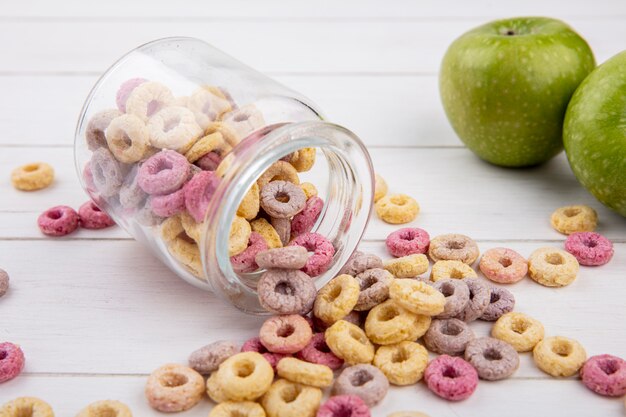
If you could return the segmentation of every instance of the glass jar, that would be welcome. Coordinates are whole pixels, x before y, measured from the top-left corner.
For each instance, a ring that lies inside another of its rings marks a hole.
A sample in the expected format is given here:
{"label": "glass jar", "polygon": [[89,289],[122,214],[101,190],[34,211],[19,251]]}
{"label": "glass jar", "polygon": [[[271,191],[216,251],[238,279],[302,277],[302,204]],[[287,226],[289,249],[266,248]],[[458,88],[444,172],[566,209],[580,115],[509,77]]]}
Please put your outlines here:
{"label": "glass jar", "polygon": [[[326,237],[336,249],[330,265],[315,278],[318,288],[334,276],[356,248],[368,222],[373,196],[373,170],[367,150],[355,135],[343,127],[326,122],[319,109],[309,99],[250,68],[204,42],[193,38],[167,38],[143,45],[124,56],[105,72],[87,97],[78,122],[75,140],[75,161],[81,184],[96,204],[137,240],[148,246],[157,257],[179,276],[197,287],[212,291],[245,312],[263,313],[256,292],[256,284],[263,271],[234,271],[231,256],[242,250],[240,239],[245,239],[244,248],[251,244],[250,232],[274,224],[274,220],[258,209],[258,179],[270,169],[290,168],[270,178],[298,182],[306,180],[315,185],[324,207],[307,228]],[[244,197],[250,199],[258,214],[241,214]],[[283,234],[281,238],[286,245],[288,238]]]}

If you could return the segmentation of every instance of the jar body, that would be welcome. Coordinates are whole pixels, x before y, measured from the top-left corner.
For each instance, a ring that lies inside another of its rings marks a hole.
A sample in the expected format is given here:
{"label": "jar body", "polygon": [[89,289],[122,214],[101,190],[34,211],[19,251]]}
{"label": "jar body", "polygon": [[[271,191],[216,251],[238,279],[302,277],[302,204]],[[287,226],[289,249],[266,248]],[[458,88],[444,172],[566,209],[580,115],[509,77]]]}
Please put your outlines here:
{"label": "jar body", "polygon": [[[366,226],[372,204],[373,172],[367,152],[357,137],[346,129],[323,121],[321,113],[310,100],[246,66],[200,40],[189,38],[169,38],[146,44],[125,55],[102,76],[89,95],[79,118],[75,141],[76,168],[83,186],[93,200],[136,239],[151,248],[154,254],[179,276],[200,288],[211,290],[244,311],[262,313],[256,294],[256,283],[262,273],[251,260],[236,257],[254,243],[252,228],[274,224],[274,220],[259,208],[260,181],[264,178],[285,180],[298,185],[304,182],[314,183],[324,205],[307,229],[325,235],[332,243],[335,253],[329,267],[315,279],[319,286],[333,276],[354,250]],[[285,171],[272,176],[267,173],[277,169]]]}

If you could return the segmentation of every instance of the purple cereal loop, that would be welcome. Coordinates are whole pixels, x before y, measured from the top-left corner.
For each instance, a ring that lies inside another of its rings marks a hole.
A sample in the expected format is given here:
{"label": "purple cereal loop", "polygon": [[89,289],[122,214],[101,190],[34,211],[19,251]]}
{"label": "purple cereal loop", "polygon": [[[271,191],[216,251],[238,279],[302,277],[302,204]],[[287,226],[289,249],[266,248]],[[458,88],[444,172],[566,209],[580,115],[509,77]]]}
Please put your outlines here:
{"label": "purple cereal loop", "polygon": [[94,187],[105,198],[114,196],[119,190],[124,180],[125,176],[123,166],[117,161],[113,155],[107,148],[102,147],[93,152],[90,162],[90,170]]}
{"label": "purple cereal loop", "polygon": [[306,314],[312,310],[317,291],[313,280],[307,275],[299,270],[283,270],[273,269],[265,272],[257,283],[257,292],[261,306],[268,311],[277,314]]}
{"label": "purple cereal loop", "polygon": [[302,271],[313,277],[318,276],[326,271],[330,265],[334,256],[335,250],[331,242],[323,236],[317,233],[306,233],[297,237],[290,242],[288,246],[301,246],[310,251],[314,252],[309,258],[305,266]]}
{"label": "purple cereal loop", "polygon": [[324,202],[319,196],[313,196],[308,199],[304,208],[302,211],[294,216],[291,223],[291,235],[295,237],[304,233],[310,232],[318,219],[324,206]]}
{"label": "purple cereal loop", "polygon": [[82,205],[79,209],[78,212],[81,227],[88,229],[101,229],[113,226],[115,223],[108,214],[100,210],[100,208],[91,200]]}
{"label": "purple cereal loop", "polygon": [[207,375],[217,370],[221,363],[228,358],[239,352],[239,348],[237,344],[229,341],[216,341],[201,348],[191,353],[188,360],[190,367],[203,375]]}
{"label": "purple cereal loop", "polygon": [[256,271],[259,268],[255,260],[258,253],[265,251],[268,249],[267,241],[257,232],[251,232],[249,239],[248,246],[244,251],[230,258],[231,265],[236,273],[248,273]]}
{"label": "purple cereal loop", "polygon": [[137,175],[139,170],[140,164],[134,164],[130,171],[127,175],[119,191],[119,200],[122,208],[129,210],[140,208],[145,205],[148,194],[141,189],[137,183]]}
{"label": "purple cereal loop", "polygon": [[383,262],[379,256],[372,254],[367,254],[359,251],[355,251],[342,268],[339,273],[339,275],[344,274],[355,276],[367,270],[377,268],[383,268]]}
{"label": "purple cereal loop", "polygon": [[402,228],[388,235],[386,242],[386,246],[390,254],[395,257],[402,257],[414,254],[423,254],[428,251],[430,240],[430,236],[425,230],[418,228]]}
{"label": "purple cereal loop", "polygon": [[606,264],[610,261],[614,253],[613,245],[611,241],[598,233],[592,232],[576,232],[569,235],[565,242],[565,249],[575,257],[581,265],[590,266],[597,266]]}
{"label": "purple cereal loop", "polygon": [[316,417],[372,417],[369,408],[361,398],[355,395],[339,395],[337,396],[331,396],[318,410]]}
{"label": "purple cereal loop", "polygon": [[443,294],[446,300],[444,307],[444,311],[436,316],[435,317],[439,319],[446,319],[455,317],[465,309],[469,301],[470,292],[468,287],[464,280],[445,278],[432,283],[432,286],[437,290]]}
{"label": "purple cereal loop", "polygon": [[513,311],[515,304],[515,299],[513,294],[507,289],[499,287],[491,287],[490,302],[480,317],[481,320],[490,321],[495,321],[503,315],[512,311]]}
{"label": "purple cereal loop", "polygon": [[146,160],[139,169],[137,183],[146,193],[153,195],[164,195],[169,194],[180,189],[189,177],[191,168],[186,158],[177,152],[170,150],[164,149]]}
{"label": "purple cereal loop", "polygon": [[278,218],[270,217],[270,222],[272,226],[278,235],[281,241],[284,246],[288,245],[291,238],[291,220],[284,218]]}
{"label": "purple cereal loop", "polygon": [[481,317],[488,306],[490,302],[491,287],[485,282],[477,278],[465,278],[464,281],[468,286],[470,293],[469,301],[464,310],[455,317],[466,322],[473,321]]}
{"label": "purple cereal loop", "polygon": [[259,337],[255,337],[246,341],[241,348],[241,352],[256,352],[261,354],[270,364],[275,372],[277,364],[280,360],[286,357],[290,357],[291,355],[284,354],[274,353],[269,352],[261,342]]}
{"label": "purple cereal loop", "polygon": [[256,263],[260,269],[300,269],[305,266],[309,256],[308,251],[304,248],[300,246],[288,246],[286,247],[269,249],[256,253]]}
{"label": "purple cereal loop", "polygon": [[185,201],[183,188],[166,195],[153,195],[149,197],[150,206],[154,214],[161,217],[171,217],[184,211],[185,207]]}
{"label": "purple cereal loop", "polygon": [[42,233],[49,236],[65,236],[75,231],[79,227],[80,218],[77,212],[69,206],[55,206],[43,212],[38,218],[38,226]]}
{"label": "purple cereal loop", "polygon": [[118,108],[122,113],[126,113],[126,102],[128,98],[134,89],[141,84],[147,81],[146,79],[142,78],[132,78],[128,80],[121,84],[116,94],[116,104]]}
{"label": "purple cereal loop", "polygon": [[343,366],[344,361],[333,353],[326,344],[324,333],[315,333],[308,345],[304,347],[301,351],[296,353],[295,357],[310,363],[325,365],[333,370],[337,370]]}
{"label": "purple cereal loop", "polygon": [[220,178],[213,172],[209,171],[203,171],[193,176],[183,187],[185,198],[185,205],[188,211],[197,222],[203,222],[211,200],[220,182]]}
{"label": "purple cereal loop", "polygon": [[260,200],[260,205],[267,214],[275,218],[290,218],[301,212],[305,208],[306,202],[306,197],[303,190],[297,185],[286,181],[272,181],[261,187]]}
{"label": "purple cereal loop", "polygon": [[354,310],[359,311],[366,311],[385,301],[389,298],[389,287],[394,277],[386,270],[378,268],[366,270],[355,277],[359,284],[360,288],[359,297],[357,303],[354,307]]}
{"label": "purple cereal loop", "polygon": [[107,143],[105,133],[105,131],[113,119],[123,114],[115,109],[111,109],[98,112],[92,116],[87,125],[85,132],[85,137],[88,149],[93,151],[101,147],[107,147]]}
{"label": "purple cereal loop", "polygon": [[587,388],[600,395],[615,397],[626,395],[626,361],[621,358],[607,354],[603,354],[589,357],[580,371],[582,381]]}
{"label": "purple cereal loop", "polygon": [[374,406],[384,399],[389,389],[389,381],[382,371],[370,364],[359,364],[346,367],[336,379],[331,392],[335,395],[355,395],[359,397],[370,407]]}
{"label": "purple cereal loop", "polygon": [[456,401],[464,400],[472,395],[478,384],[478,375],[476,370],[467,362],[461,358],[442,355],[429,362],[424,374],[424,378],[429,389],[437,395],[447,400]]}
{"label": "purple cereal loop", "polygon": [[224,158],[217,153],[216,151],[211,151],[201,157],[195,161],[195,165],[196,165],[203,170],[208,171],[215,171]]}
{"label": "purple cereal loop", "polygon": [[501,340],[489,337],[483,337],[472,340],[467,346],[465,352],[465,360],[469,362],[476,370],[480,378],[493,381],[507,378],[513,374],[519,366],[519,353],[509,344]]}
{"label": "purple cereal loop", "polygon": [[9,342],[0,343],[0,383],[8,381],[19,375],[24,367],[25,359],[23,352],[19,346]]}
{"label": "purple cereal loop", "polygon": [[456,355],[462,355],[464,352],[469,342],[475,338],[474,334],[470,327],[464,321],[454,319],[438,319],[432,320],[431,325],[423,337],[424,343],[428,350],[439,354]]}

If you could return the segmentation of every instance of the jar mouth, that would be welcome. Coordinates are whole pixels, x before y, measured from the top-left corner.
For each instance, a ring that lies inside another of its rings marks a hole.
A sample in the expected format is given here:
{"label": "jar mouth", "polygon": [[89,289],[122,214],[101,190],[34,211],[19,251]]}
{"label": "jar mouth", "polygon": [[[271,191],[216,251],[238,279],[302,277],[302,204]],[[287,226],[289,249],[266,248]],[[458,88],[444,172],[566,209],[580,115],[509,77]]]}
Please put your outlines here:
{"label": "jar mouth", "polygon": [[242,311],[253,314],[268,314],[259,304],[255,286],[262,271],[249,274],[237,274],[232,268],[228,251],[230,227],[241,201],[249,189],[269,166],[281,158],[302,148],[317,148],[324,156],[329,169],[327,191],[324,200],[324,208],[312,230],[328,238],[336,249],[330,268],[323,274],[314,278],[318,288],[334,277],[352,254],[360,241],[368,223],[373,202],[374,176],[370,157],[365,147],[357,136],[343,127],[327,122],[312,121],[269,126],[253,134],[232,150],[229,168],[225,171],[220,185],[213,196],[214,201],[222,202],[211,206],[207,212],[201,247],[202,263],[206,278],[215,294],[229,301]]}

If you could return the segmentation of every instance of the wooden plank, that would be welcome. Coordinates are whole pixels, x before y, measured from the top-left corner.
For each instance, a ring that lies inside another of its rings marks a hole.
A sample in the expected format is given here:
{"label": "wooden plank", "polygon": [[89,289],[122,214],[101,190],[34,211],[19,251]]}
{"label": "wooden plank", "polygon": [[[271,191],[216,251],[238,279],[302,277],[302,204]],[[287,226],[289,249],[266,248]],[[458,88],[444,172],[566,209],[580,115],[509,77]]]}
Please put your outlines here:
{"label": "wooden plank", "polygon": [[[481,161],[464,148],[434,149],[401,149],[373,148],[371,152],[375,167],[389,183],[391,193],[405,193],[414,197],[421,204],[421,212],[412,225],[424,228],[434,235],[452,232],[464,233],[480,240],[554,240],[559,246],[565,237],[549,227],[549,216],[556,207],[572,204],[588,204],[598,211],[600,219],[598,231],[610,238],[624,241],[626,226],[624,218],[602,206],[579,185],[571,172],[563,155],[540,167],[521,170],[510,170],[498,168]],[[54,205],[64,204],[77,207],[87,199],[80,187],[75,173],[71,148],[45,148],[37,150],[30,148],[8,147],[0,151],[0,175],[7,179],[13,167],[35,160],[45,160],[56,168],[57,180],[51,188],[33,193],[18,192],[7,182],[0,183],[0,212],[6,213],[0,224],[0,238],[41,238],[35,224],[38,213]],[[385,224],[373,215],[366,235],[367,239],[382,240],[399,226]],[[80,232],[76,237],[123,237],[123,233],[112,231]],[[309,180],[317,181],[309,174]]]}
{"label": "wooden plank", "polygon": [[[446,119],[440,104],[436,76],[326,76],[306,75],[298,76],[280,75],[275,77],[280,82],[306,95],[315,101],[331,121],[348,127],[359,135],[368,146],[462,146]],[[96,76],[28,76],[0,76],[0,91],[13,99],[0,101],[0,124],[3,128],[0,145],[20,145],[71,146],[78,116],[83,103],[96,80]],[[32,128],[35,113],[38,126],[43,128]],[[382,117],[388,117],[390,122],[381,122]]]}
{"label": "wooden plank", "polygon": [[[372,409],[372,416],[383,416],[393,411],[404,410],[419,410],[438,417],[462,417],[506,415],[512,417],[563,415],[574,417],[585,417],[596,415],[607,417],[619,417],[623,415],[622,399],[601,397],[590,392],[577,380],[508,380],[496,382],[481,381],[474,395],[467,400],[457,403],[444,401],[428,391],[424,383],[401,388],[392,388],[384,400]],[[24,376],[3,385],[0,395],[0,402],[19,396],[32,395],[45,398],[53,407],[57,416],[73,416],[92,401],[107,399],[118,399],[129,405],[134,415],[143,417],[162,416],[162,414],[150,409],[144,397],[143,390],[146,378],[142,376],[114,377],[106,376],[96,377],[82,376]],[[195,408],[177,415],[187,417],[206,417],[213,405],[206,397]]]}
{"label": "wooden plank", "polygon": [[[20,48],[15,48],[13,41],[0,44],[0,73],[41,72],[101,72],[127,51],[147,41],[168,36],[192,36],[208,40],[216,46],[260,71],[280,73],[435,73],[448,45],[463,32],[482,23],[484,19],[473,19],[453,21],[313,21],[213,21],[209,22],[179,20],[150,21],[130,20],[94,21],[21,21],[7,20],[0,25],[0,38],[11,40],[16,33],[20,33]],[[571,18],[568,22],[588,39],[600,62],[622,50],[622,39],[626,38],[626,26],[618,18],[601,22],[587,18]]]}
{"label": "wooden plank", "polygon": [[177,3],[177,8],[167,3],[146,0],[129,2],[122,0],[110,0],[106,2],[73,0],[64,1],[64,7],[59,7],[44,0],[32,0],[27,3],[16,2],[7,4],[0,11],[0,16],[9,17],[49,17],[94,18],[98,19],[111,17],[121,19],[132,17],[144,19],[159,18],[179,18],[196,19],[200,18],[223,19],[327,19],[340,18],[344,19],[367,18],[373,19],[390,18],[409,19],[442,18],[494,17],[524,15],[559,15],[589,17],[594,16],[612,18],[626,14],[624,4],[608,0],[602,0],[595,3],[592,11],[589,7],[589,3],[583,0],[570,1],[565,6],[559,2],[549,2],[538,0],[529,0],[522,2],[492,2],[488,0],[481,0],[472,2],[427,0],[418,2],[407,0],[403,0],[384,3],[374,0],[359,1],[355,0],[340,1],[320,0],[314,3],[273,0],[261,2],[251,2],[243,0],[218,1],[184,0]]}
{"label": "wooden plank", "polygon": [[[218,339],[230,339],[242,342],[257,333],[263,318],[248,316],[222,303],[210,293],[194,288],[177,277],[137,242],[125,241],[108,241],[90,242],[62,241],[0,241],[3,268],[10,272],[12,289],[0,302],[0,340],[10,340],[22,345],[28,358],[27,373],[71,373],[144,374],[160,364],[172,361],[184,362],[191,350]],[[563,335],[579,340],[591,355],[609,352],[624,357],[626,353],[626,334],[622,331],[626,313],[623,307],[622,278],[626,272],[626,244],[615,244],[615,258],[608,265],[598,268],[582,268],[576,281],[566,288],[552,289],[540,286],[528,278],[509,287],[517,299],[517,311],[524,312],[542,321],[548,335]],[[546,242],[480,242],[481,250],[497,246],[508,246],[526,255],[538,247],[545,246]],[[539,378],[546,377],[533,365],[529,354],[523,356],[516,378]],[[387,257],[383,242],[365,242],[360,249]],[[488,335],[490,323],[477,322],[471,325],[477,335]]]}

